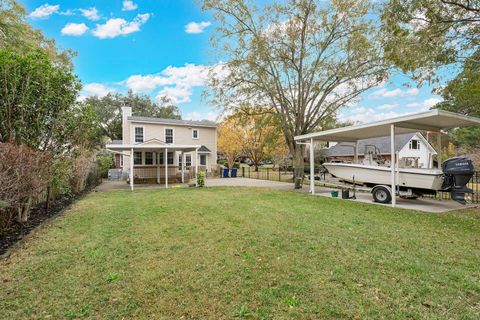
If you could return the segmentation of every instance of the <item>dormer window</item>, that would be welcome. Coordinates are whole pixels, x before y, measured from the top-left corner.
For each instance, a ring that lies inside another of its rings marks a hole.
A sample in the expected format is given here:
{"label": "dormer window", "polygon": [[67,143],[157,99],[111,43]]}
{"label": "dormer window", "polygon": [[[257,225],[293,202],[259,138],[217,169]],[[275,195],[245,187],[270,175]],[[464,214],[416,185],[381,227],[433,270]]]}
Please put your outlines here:
{"label": "dormer window", "polygon": [[166,130],[165,128],[165,142],[169,144],[173,144],[174,142],[174,133],[173,129],[171,129],[167,128]]}
{"label": "dormer window", "polygon": [[415,139],[411,139],[413,140],[410,140],[409,145],[409,149],[412,150],[419,150],[420,148],[420,141]]}
{"label": "dormer window", "polygon": [[135,143],[143,143],[144,141],[144,128],[142,127],[135,127]]}
{"label": "dormer window", "polygon": [[199,139],[199,130],[197,129],[192,129],[192,139]]}

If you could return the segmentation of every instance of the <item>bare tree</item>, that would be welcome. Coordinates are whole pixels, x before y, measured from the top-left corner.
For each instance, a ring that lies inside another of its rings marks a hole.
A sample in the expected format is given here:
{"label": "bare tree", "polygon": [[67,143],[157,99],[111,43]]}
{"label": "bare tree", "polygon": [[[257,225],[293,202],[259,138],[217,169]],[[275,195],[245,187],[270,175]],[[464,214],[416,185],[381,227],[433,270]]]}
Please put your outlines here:
{"label": "bare tree", "polygon": [[384,63],[380,36],[375,21],[370,17],[371,7],[370,1],[340,0],[327,3],[310,0],[288,0],[282,3],[274,3],[258,10],[249,0],[204,0],[203,9],[213,11],[213,17],[219,23],[211,42],[224,63],[222,72],[215,68],[211,78],[211,95],[213,102],[230,110],[240,108],[242,102],[249,101],[255,105],[270,108],[279,115],[282,130],[294,161],[295,173],[295,188],[301,188],[304,168],[303,146],[295,143],[293,137],[323,128],[326,119],[334,119],[339,109],[352,103],[365,91],[377,85],[388,76],[388,68]]}

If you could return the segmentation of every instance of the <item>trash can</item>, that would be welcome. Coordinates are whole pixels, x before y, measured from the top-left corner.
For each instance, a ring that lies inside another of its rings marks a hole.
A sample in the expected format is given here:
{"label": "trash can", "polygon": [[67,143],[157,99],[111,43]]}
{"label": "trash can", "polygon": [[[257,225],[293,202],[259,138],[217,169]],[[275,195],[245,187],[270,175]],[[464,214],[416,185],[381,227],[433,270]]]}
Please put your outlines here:
{"label": "trash can", "polygon": [[338,197],[338,191],[331,191],[331,196],[335,198]]}
{"label": "trash can", "polygon": [[237,177],[237,168],[233,168],[231,169],[231,173],[230,177],[235,178],[233,177]]}
{"label": "trash can", "polygon": [[342,199],[349,199],[350,195],[349,197],[349,189],[342,189]]}
{"label": "trash can", "polygon": [[229,176],[229,170],[228,168],[224,168],[223,171],[223,176],[224,178],[228,178]]}

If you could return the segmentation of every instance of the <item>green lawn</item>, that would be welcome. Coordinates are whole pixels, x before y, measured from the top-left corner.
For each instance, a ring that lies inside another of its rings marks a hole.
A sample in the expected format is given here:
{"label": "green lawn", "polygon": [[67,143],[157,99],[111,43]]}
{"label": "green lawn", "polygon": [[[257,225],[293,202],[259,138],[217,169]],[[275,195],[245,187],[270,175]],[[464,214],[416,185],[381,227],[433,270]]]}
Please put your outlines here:
{"label": "green lawn", "polygon": [[63,216],[41,228],[6,260],[0,262],[0,318],[9,319],[29,318],[164,319],[224,319],[241,318],[264,319],[364,319],[368,318],[417,319],[479,319],[480,312],[480,213],[476,211],[439,215],[421,213],[288,192],[240,188],[205,188],[93,193],[78,203]]}

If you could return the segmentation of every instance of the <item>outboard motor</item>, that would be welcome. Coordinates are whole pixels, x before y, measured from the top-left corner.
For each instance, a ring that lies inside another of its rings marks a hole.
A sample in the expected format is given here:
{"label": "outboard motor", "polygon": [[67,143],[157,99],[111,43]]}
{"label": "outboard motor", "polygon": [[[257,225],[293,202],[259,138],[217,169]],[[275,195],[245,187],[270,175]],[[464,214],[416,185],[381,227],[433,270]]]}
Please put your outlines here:
{"label": "outboard motor", "polygon": [[444,174],[444,181],[442,186],[442,190],[451,192],[452,199],[462,204],[466,204],[465,195],[474,191],[466,186],[472,177],[474,173],[474,168],[473,164],[471,160],[465,157],[455,157],[445,160],[442,165],[442,170]]}

